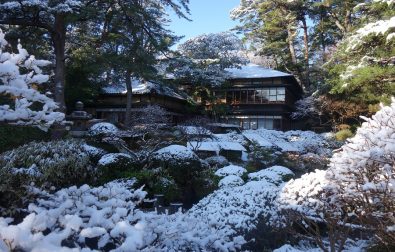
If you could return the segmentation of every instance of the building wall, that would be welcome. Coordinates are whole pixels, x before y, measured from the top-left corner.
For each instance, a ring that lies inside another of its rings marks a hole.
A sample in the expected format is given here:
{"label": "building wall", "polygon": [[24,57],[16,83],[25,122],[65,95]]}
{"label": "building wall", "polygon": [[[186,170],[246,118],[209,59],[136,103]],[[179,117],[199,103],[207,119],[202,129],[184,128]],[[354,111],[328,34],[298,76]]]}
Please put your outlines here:
{"label": "building wall", "polygon": [[[97,99],[95,106],[87,107],[87,111],[92,114],[95,118],[107,120],[114,123],[124,122],[125,118],[126,106],[126,94],[103,94]],[[170,97],[160,95],[152,94],[136,94],[132,96],[132,111],[142,107],[149,105],[158,105],[170,112],[171,121],[175,123],[183,119],[184,114],[187,114],[187,108],[190,106],[186,100],[177,99]]]}

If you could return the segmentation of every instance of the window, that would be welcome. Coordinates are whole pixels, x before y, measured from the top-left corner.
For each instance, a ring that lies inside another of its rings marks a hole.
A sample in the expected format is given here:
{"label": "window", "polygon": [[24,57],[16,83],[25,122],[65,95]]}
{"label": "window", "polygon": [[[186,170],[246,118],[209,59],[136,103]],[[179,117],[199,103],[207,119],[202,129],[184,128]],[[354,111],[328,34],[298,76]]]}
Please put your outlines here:
{"label": "window", "polygon": [[281,130],[282,128],[282,117],[280,116],[266,116],[257,115],[253,116],[238,116],[230,117],[227,119],[227,123],[237,125],[244,129],[259,129],[257,128],[274,129]]}
{"label": "window", "polygon": [[277,88],[277,101],[285,101],[285,88]]}
{"label": "window", "polygon": [[263,93],[262,95],[262,90],[258,90],[260,89],[256,90],[256,95],[255,100],[257,104],[262,103]]}
{"label": "window", "polygon": [[218,91],[214,93],[218,100],[224,101],[224,96],[226,95],[226,103],[231,104],[265,104],[269,102],[285,102],[285,90],[284,86],[279,88],[266,88],[246,89],[242,89],[231,91],[227,91],[226,94],[224,92],[218,92]]}
{"label": "window", "polygon": [[241,99],[240,103],[242,104],[246,104],[247,102],[247,92],[249,91],[245,90],[242,90],[241,93]]}
{"label": "window", "polygon": [[242,128],[246,130],[249,129],[250,129],[250,125],[249,118],[243,118],[242,121]]}
{"label": "window", "polygon": [[250,104],[254,104],[255,102],[255,90],[249,90],[248,93],[248,101],[246,101]]}
{"label": "window", "polygon": [[274,88],[270,88],[269,91],[269,101],[277,101],[277,90]]}
{"label": "window", "polygon": [[257,129],[258,128],[257,119],[256,118],[252,118],[250,124],[250,128],[253,129]]}

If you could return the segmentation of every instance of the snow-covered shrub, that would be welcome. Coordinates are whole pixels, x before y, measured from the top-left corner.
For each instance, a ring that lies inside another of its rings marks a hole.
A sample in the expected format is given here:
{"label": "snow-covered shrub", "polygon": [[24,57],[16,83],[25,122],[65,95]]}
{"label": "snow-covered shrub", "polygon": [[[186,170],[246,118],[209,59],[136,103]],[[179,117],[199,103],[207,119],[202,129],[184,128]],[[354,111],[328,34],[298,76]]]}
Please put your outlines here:
{"label": "snow-covered shrub", "polygon": [[[286,219],[280,219],[280,225],[284,228],[285,226],[292,227],[297,226],[302,233],[295,232],[295,237],[307,235],[311,237],[322,250],[334,252],[337,251],[342,251],[345,242],[348,238],[351,228],[343,224],[350,220],[350,216],[344,215],[341,204],[336,200],[337,194],[331,190],[330,183],[326,177],[326,171],[322,170],[316,170],[315,172],[309,173],[296,180],[292,180],[286,184],[279,195],[277,201],[278,205],[278,209]],[[328,239],[328,243],[323,243],[323,238]]]}
{"label": "snow-covered shrub", "polygon": [[172,177],[169,174],[166,169],[159,167],[154,169],[144,167],[140,169],[134,169],[131,171],[125,173],[125,177],[132,177],[136,179],[136,186],[144,186],[145,191],[151,196],[158,194],[164,194],[164,203],[167,204],[172,203],[170,202],[180,201],[182,193],[179,187]]}
{"label": "snow-covered shrub", "polygon": [[307,172],[312,172],[317,169],[326,169],[329,162],[329,158],[325,155],[320,155],[313,153],[300,154],[294,153],[283,153],[279,158],[279,164],[283,166],[288,167],[299,176],[304,174]]}
{"label": "snow-covered shrub", "polygon": [[122,153],[109,153],[102,156],[98,163],[98,168],[101,175],[101,179],[105,181],[109,181],[120,178],[124,177],[129,172],[135,169],[134,164],[135,164],[134,160],[130,155]]}
{"label": "snow-covered shrub", "polygon": [[205,167],[205,163],[201,161],[197,155],[193,151],[189,149],[184,146],[178,145],[172,145],[161,149],[156,152],[154,158],[153,156],[154,163],[169,171],[172,177],[177,181],[183,181],[187,178],[196,175],[200,171],[208,167]]}
{"label": "snow-covered shrub", "polygon": [[[32,183],[37,186],[52,187],[61,187],[95,181],[97,172],[96,167],[96,163],[93,161],[101,150],[91,151],[96,148],[86,145],[83,141],[69,140],[45,142],[34,142],[21,146],[16,149],[6,152],[0,155],[0,197],[1,207],[7,208],[11,212],[15,210],[13,206],[23,205],[24,197],[26,194],[25,186],[29,185]],[[4,209],[2,214],[8,214]]]}
{"label": "snow-covered shrub", "polygon": [[[271,233],[275,230],[270,226],[272,218],[276,220],[277,212],[274,203],[280,188],[273,184],[265,180],[260,181],[251,181],[239,186],[223,187],[215,191],[190,209],[187,213],[188,216],[192,216],[200,220],[205,223],[210,223],[216,229],[219,234],[225,234],[243,241],[244,246],[252,246],[250,247],[242,247],[246,249],[261,246],[271,247],[274,239]],[[259,225],[259,233],[257,231]]]}
{"label": "snow-covered shrub", "polygon": [[37,60],[34,55],[29,55],[19,42],[17,46],[18,53],[10,53],[5,51],[8,42],[4,39],[5,35],[0,29],[0,93],[1,97],[0,110],[0,122],[11,123],[21,125],[32,125],[37,126],[43,129],[48,129],[52,124],[64,121],[64,114],[59,112],[54,112],[59,108],[53,99],[39,92],[37,87],[48,81],[49,76],[42,74],[41,68],[52,63],[50,61],[42,60]]}
{"label": "snow-covered shrub", "polygon": [[165,162],[166,162],[170,165],[176,165],[180,163],[178,162],[188,162],[194,160],[199,160],[199,159],[195,153],[191,150],[184,146],[178,145],[171,145],[156,151],[154,159],[157,160]]}
{"label": "snow-covered shrub", "polygon": [[366,120],[357,131],[355,137],[351,138],[347,144],[343,146],[341,152],[334,154],[332,159],[326,176],[335,187],[336,193],[341,195],[340,199],[342,203],[346,208],[353,209],[353,212],[363,224],[373,230],[382,243],[395,246],[395,148],[395,98],[390,106],[383,107],[371,119],[363,118]]}
{"label": "snow-covered shrub", "polygon": [[[323,251],[322,248],[316,246],[316,245],[312,244],[312,242],[307,240],[303,240],[298,243],[298,244],[293,246],[289,244],[286,244],[277,249],[273,250],[273,252],[319,252]],[[348,239],[345,243],[344,247],[342,251],[345,252],[355,252],[368,251],[369,247],[371,246],[371,242],[367,240],[354,240]]]}
{"label": "snow-covered shrub", "polygon": [[207,163],[201,160],[192,150],[180,145],[172,145],[161,149],[156,152],[155,153],[152,159],[155,167],[159,166],[167,172],[174,180],[183,193],[180,200],[188,205],[195,202],[198,199],[212,192],[212,190],[216,188],[216,181]]}
{"label": "snow-covered shrub", "polygon": [[224,177],[219,181],[218,185],[220,188],[225,187],[230,187],[243,185],[244,183],[243,179],[239,176],[235,175],[228,175]]}
{"label": "snow-covered shrub", "polygon": [[[292,221],[297,222],[311,235],[317,237],[328,235],[330,249],[342,249],[343,243],[350,233],[351,229],[365,228],[365,233],[373,232],[379,240],[389,246],[394,246],[395,242],[394,220],[395,204],[395,170],[395,100],[390,106],[384,107],[370,119],[365,118],[366,122],[358,130],[355,137],[351,138],[347,144],[343,146],[341,151],[332,156],[328,171],[317,170],[313,173],[307,174],[298,179],[291,181],[284,186],[278,201],[281,209],[285,210]],[[320,230],[320,224],[325,224],[326,230]],[[323,243],[318,243],[319,246],[324,247]]]}
{"label": "snow-covered shrub", "polygon": [[229,162],[225,157],[221,156],[214,156],[210,157],[205,159],[205,160],[210,166],[215,168],[222,167],[229,165]]}
{"label": "snow-covered shrub", "polygon": [[249,171],[253,171],[261,169],[268,166],[273,165],[278,162],[278,156],[279,156],[276,151],[272,148],[267,148],[259,146],[259,145],[256,141],[252,141],[252,142],[249,147],[250,152],[248,154],[248,158],[249,162],[247,166]]}
{"label": "snow-covered shrub", "polygon": [[110,123],[104,122],[100,122],[102,123],[97,123],[91,126],[88,131],[88,135],[92,137],[101,137],[105,136],[112,135],[116,134],[119,130],[116,126]]}
{"label": "snow-covered shrub", "polygon": [[89,251],[94,250],[117,251],[236,251],[245,242],[243,238],[227,232],[229,230],[221,228],[221,223],[211,223],[203,221],[192,214],[177,213],[172,215],[158,214],[154,212],[146,212],[137,208],[147,194],[141,189],[133,189],[134,180],[114,181],[99,187],[92,187],[85,185],[78,188],[74,186],[52,193],[34,189],[38,197],[37,201],[29,206],[28,210],[29,214],[19,223],[13,223],[12,219],[0,218],[0,249],[4,250],[43,251]]}
{"label": "snow-covered shrub", "polygon": [[245,168],[238,166],[234,165],[230,165],[219,169],[215,172],[215,176],[216,175],[220,177],[225,177],[229,175],[235,175],[239,177],[243,176],[247,171]]}
{"label": "snow-covered shrub", "polygon": [[138,215],[130,214],[143,199],[146,193],[140,189],[136,190],[131,190],[134,181],[119,182],[115,181],[94,189],[85,184],[79,188],[75,186],[61,190],[53,194],[35,189],[38,196],[37,202],[29,205],[28,211],[29,213],[19,225],[9,225],[10,220],[0,218],[0,242],[9,246],[11,250],[18,249],[29,251],[55,251],[62,248],[66,249],[65,243],[72,248],[86,247],[88,238],[98,238],[95,245],[101,249],[111,242],[113,246],[128,246],[132,251],[143,242],[143,231],[133,223],[139,219]]}
{"label": "snow-covered shrub", "polygon": [[295,174],[289,169],[285,167],[281,166],[273,166],[268,168],[267,168],[260,171],[248,174],[248,178],[253,181],[260,180],[266,180],[274,184],[278,185],[291,179]]}
{"label": "snow-covered shrub", "polygon": [[28,143],[32,141],[46,141],[51,139],[48,133],[39,129],[36,127],[27,126],[7,125],[0,125],[0,153],[13,149],[17,147]]}
{"label": "snow-covered shrub", "polygon": [[283,152],[293,152],[302,154],[310,152],[320,155],[331,155],[331,149],[333,145],[332,141],[319,134],[315,133],[311,131],[288,131],[284,132],[280,131],[263,129],[256,130],[247,130],[242,132],[244,136],[251,141],[257,141],[258,146],[262,147],[271,148],[276,148]]}

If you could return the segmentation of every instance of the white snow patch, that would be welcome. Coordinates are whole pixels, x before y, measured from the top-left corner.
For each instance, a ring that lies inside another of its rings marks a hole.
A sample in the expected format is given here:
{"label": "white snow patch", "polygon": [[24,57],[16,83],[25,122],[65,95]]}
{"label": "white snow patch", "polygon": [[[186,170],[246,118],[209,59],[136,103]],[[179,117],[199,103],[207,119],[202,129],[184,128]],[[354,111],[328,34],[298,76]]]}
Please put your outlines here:
{"label": "white snow patch", "polygon": [[243,66],[242,65],[240,69],[238,68],[229,68],[225,69],[230,75],[232,79],[245,78],[267,78],[280,77],[293,76],[290,74],[271,69],[269,69],[259,65],[250,63],[250,64]]}

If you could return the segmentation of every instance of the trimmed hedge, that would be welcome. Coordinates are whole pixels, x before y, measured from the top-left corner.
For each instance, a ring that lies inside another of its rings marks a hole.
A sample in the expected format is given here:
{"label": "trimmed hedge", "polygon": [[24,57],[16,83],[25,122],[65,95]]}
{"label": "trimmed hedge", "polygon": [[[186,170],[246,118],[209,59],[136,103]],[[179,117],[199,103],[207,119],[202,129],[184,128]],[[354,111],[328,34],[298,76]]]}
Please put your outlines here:
{"label": "trimmed hedge", "polygon": [[0,154],[6,151],[11,150],[17,147],[33,141],[46,141],[50,140],[50,132],[45,132],[37,128],[33,127],[26,126],[6,125],[0,125]]}

